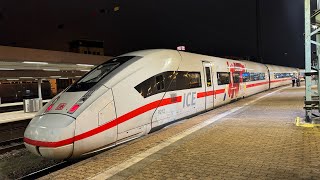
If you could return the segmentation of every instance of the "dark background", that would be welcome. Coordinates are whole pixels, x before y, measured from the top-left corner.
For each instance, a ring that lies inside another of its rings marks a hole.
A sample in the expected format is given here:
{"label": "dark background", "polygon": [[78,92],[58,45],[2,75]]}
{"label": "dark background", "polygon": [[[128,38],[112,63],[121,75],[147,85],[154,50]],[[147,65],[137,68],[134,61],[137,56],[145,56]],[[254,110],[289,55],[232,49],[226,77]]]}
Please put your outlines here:
{"label": "dark background", "polygon": [[[113,56],[135,50],[155,48],[166,48],[175,49],[180,45],[186,46],[187,51],[221,57],[231,57],[229,56],[257,59],[257,37],[256,0],[230,0],[226,1],[216,0],[83,0],[60,0],[50,1],[30,0],[26,1],[16,0],[1,0],[0,5],[0,44],[4,45],[64,51],[68,51],[68,41],[80,39],[103,40],[105,44],[105,54]],[[304,0],[260,0],[261,34],[261,55],[265,63],[304,68]],[[120,10],[115,12],[113,8],[119,6]]]}

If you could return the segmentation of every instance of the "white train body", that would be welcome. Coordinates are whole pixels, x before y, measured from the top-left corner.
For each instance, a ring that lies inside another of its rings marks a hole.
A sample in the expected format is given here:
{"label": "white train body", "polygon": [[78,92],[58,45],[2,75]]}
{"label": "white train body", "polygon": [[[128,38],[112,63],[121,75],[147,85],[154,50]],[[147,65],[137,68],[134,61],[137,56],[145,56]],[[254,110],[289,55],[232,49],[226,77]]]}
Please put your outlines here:
{"label": "white train body", "polygon": [[102,65],[98,66],[70,87],[47,103],[30,123],[25,132],[24,139],[26,147],[35,154],[52,159],[61,159],[76,158],[101,149],[119,144],[146,134],[162,126],[179,119],[209,110],[237,99],[252,95],[269,89],[291,83],[291,77],[296,75],[299,69],[262,64],[246,61],[238,61],[207,56],[171,50],[147,50],[126,54],[109,61]]}

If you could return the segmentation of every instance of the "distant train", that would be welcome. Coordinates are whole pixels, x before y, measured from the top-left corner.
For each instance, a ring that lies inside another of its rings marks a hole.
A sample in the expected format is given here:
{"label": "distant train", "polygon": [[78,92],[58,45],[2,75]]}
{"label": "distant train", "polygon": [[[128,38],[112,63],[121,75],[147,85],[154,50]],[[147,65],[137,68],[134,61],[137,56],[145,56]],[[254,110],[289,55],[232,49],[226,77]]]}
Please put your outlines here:
{"label": "distant train", "polygon": [[298,76],[299,69],[272,65],[268,65],[246,61],[238,61],[171,50],[146,50],[126,54],[110,60],[98,66],[84,76],[49,102],[43,108],[30,123],[24,134],[24,142],[28,150],[37,155],[53,159],[62,159],[75,158],[135,139],[171,122],[199,113],[204,112],[237,99],[252,95],[273,88],[291,83],[292,76]]}

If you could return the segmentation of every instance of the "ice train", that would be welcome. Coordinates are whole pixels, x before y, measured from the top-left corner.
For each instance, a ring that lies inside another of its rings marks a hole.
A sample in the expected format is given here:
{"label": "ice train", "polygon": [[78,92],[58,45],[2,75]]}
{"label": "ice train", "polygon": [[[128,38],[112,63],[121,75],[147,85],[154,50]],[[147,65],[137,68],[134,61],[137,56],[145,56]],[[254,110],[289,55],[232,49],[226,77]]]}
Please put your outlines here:
{"label": "ice train", "polygon": [[298,75],[300,69],[272,65],[268,65],[247,61],[239,61],[207,56],[172,50],[147,50],[129,53],[110,60],[96,67],[72,85],[55,97],[41,109],[26,128],[24,136],[24,143],[28,150],[37,155],[52,159],[60,159],[77,158],[90,153],[125,142],[144,135],[159,127],[188,116],[210,110],[216,107],[247,96],[273,88],[291,83],[291,77]]}

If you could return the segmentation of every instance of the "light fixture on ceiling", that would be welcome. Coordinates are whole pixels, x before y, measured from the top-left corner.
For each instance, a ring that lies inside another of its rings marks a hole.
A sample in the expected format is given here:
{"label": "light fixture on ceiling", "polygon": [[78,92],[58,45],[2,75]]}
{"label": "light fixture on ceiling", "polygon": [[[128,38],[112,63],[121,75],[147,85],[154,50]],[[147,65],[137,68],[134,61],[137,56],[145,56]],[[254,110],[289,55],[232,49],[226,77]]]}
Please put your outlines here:
{"label": "light fixture on ceiling", "polygon": [[42,69],[45,71],[60,71],[60,69]]}
{"label": "light fixture on ceiling", "polygon": [[25,79],[33,79],[33,77],[20,77],[18,78]]}
{"label": "light fixture on ceiling", "polygon": [[86,72],[91,71],[89,70],[81,70],[79,71]]}
{"label": "light fixture on ceiling", "polygon": [[9,81],[18,81],[20,79],[6,79]]}
{"label": "light fixture on ceiling", "polygon": [[29,64],[34,64],[45,65],[49,63],[45,62],[37,62],[29,61],[25,61],[22,63]]}
{"label": "light fixture on ceiling", "polygon": [[52,78],[61,78],[61,76],[49,76]]}
{"label": "light fixture on ceiling", "polygon": [[93,67],[95,65],[87,64],[75,64],[79,66],[89,67]]}
{"label": "light fixture on ceiling", "polygon": [[0,68],[0,70],[5,70],[3,71],[9,70],[7,71],[11,70],[15,70],[16,69],[8,68]]}

